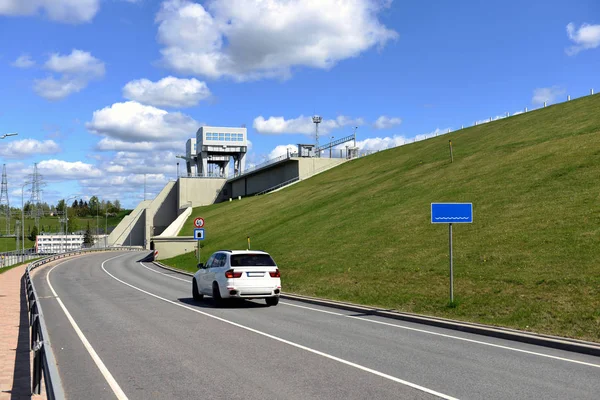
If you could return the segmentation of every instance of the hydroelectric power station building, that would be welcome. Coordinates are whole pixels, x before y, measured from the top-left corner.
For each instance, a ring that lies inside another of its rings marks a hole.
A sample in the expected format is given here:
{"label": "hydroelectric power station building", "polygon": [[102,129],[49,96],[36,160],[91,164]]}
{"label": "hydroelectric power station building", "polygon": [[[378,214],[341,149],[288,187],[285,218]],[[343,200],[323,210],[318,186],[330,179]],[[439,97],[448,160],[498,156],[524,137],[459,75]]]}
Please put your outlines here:
{"label": "hydroelectric power station building", "polygon": [[246,128],[217,127],[203,126],[196,132],[196,138],[189,139],[186,144],[186,164],[188,176],[207,177],[227,177],[229,163],[233,158],[233,172],[234,176],[240,175],[245,169],[246,154],[248,149],[247,132]]}
{"label": "hydroelectric power station building", "polygon": [[[179,236],[179,233],[192,213],[192,208],[227,201],[237,201],[248,196],[260,195],[274,191],[308,178],[355,158],[357,154],[356,139],[355,133],[320,146],[313,144],[298,144],[298,151],[289,151],[283,155],[259,164],[246,168],[246,157],[248,149],[247,129],[243,127],[225,127],[203,126],[197,130],[195,138],[190,138],[186,143],[185,155],[176,156],[186,161],[187,173],[167,183],[154,199],[141,201],[131,214],[127,215],[110,234],[107,239],[107,246],[138,246],[155,251],[158,260],[193,251],[198,243],[193,237]],[[332,153],[333,148],[347,143],[352,145],[347,145],[344,154],[338,148]],[[329,150],[329,158],[320,156]],[[339,157],[331,157],[339,152]]]}

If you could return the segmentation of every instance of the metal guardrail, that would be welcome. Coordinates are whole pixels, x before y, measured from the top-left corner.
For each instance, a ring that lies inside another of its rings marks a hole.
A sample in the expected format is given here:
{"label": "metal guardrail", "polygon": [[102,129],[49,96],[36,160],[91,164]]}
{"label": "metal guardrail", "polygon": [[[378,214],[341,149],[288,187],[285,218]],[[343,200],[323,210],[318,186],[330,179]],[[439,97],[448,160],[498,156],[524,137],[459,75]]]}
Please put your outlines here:
{"label": "metal guardrail", "polygon": [[64,400],[65,396],[61,381],[56,364],[56,360],[50,345],[48,331],[44,319],[38,296],[33,282],[31,278],[31,271],[36,268],[49,262],[68,257],[85,253],[122,250],[135,251],[140,251],[144,249],[128,247],[114,247],[105,249],[94,249],[78,250],[54,255],[46,257],[31,263],[27,267],[23,277],[26,287],[29,316],[29,323],[31,330],[31,337],[30,348],[34,353],[32,381],[32,394],[41,394],[41,383],[43,378],[46,390],[46,395],[48,400]]}

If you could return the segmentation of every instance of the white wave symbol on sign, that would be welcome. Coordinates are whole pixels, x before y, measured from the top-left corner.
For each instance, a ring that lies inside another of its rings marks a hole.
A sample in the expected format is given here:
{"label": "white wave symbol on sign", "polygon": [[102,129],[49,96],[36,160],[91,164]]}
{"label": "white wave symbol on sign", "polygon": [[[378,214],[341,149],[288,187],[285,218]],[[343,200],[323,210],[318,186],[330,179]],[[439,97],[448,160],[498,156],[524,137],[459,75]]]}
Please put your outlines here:
{"label": "white wave symbol on sign", "polygon": [[436,220],[469,220],[469,217],[435,217]]}

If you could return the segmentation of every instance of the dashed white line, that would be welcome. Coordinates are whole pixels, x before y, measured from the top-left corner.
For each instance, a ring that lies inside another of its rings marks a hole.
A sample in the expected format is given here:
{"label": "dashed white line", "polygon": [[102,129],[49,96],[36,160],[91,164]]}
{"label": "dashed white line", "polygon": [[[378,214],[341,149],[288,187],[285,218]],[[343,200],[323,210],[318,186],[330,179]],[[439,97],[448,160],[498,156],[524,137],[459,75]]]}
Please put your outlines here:
{"label": "dashed white line", "polygon": [[104,272],[119,282],[134,289],[153,297],[171,304],[205,316],[237,327],[257,334],[289,345],[309,352],[338,362],[378,376],[413,388],[448,400],[457,400],[456,398],[401,379],[381,372],[331,355],[299,344],[237,323],[202,311],[174,301],[162,297],[137,287],[122,280],[116,277],[106,270],[103,262],[101,266]]}
{"label": "dashed white line", "polygon": [[[98,355],[77,324],[68,310],[60,298],[59,298],[50,281],[50,273],[57,267],[64,264],[66,261],[53,267],[46,276],[47,282],[52,292],[63,311],[86,349],[97,366],[118,399],[121,400],[127,400],[128,398]],[[105,262],[125,255],[123,254],[104,261],[101,266],[103,266]]]}

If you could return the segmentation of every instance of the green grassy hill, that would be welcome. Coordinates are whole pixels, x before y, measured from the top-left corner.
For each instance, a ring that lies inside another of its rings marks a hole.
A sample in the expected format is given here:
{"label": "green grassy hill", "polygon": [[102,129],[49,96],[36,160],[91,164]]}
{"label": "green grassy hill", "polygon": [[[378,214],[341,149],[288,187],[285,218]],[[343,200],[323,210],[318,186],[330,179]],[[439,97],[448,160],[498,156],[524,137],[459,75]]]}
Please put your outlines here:
{"label": "green grassy hill", "polygon": [[[252,238],[252,248],[268,250],[281,267],[284,291],[330,298],[425,314],[600,341],[600,94],[444,135],[358,159],[275,193],[195,209],[181,235],[192,235],[192,218],[199,216],[206,218],[206,236],[203,259],[216,249],[245,248],[247,234]],[[454,226],[455,294],[458,306],[448,307],[448,227],[430,223],[430,202],[473,202],[474,224]],[[192,253],[167,260],[167,264],[193,271],[196,267]],[[448,139],[454,144],[454,163],[449,162]]]}

